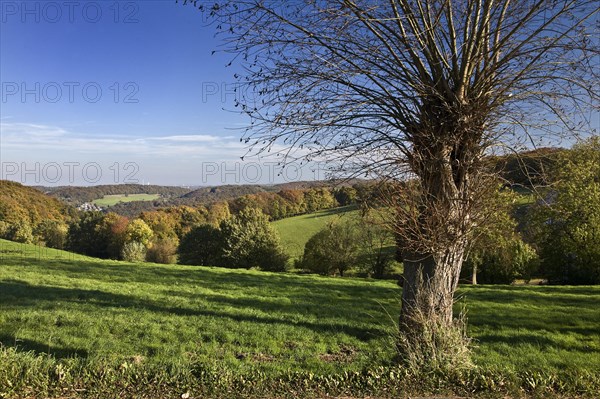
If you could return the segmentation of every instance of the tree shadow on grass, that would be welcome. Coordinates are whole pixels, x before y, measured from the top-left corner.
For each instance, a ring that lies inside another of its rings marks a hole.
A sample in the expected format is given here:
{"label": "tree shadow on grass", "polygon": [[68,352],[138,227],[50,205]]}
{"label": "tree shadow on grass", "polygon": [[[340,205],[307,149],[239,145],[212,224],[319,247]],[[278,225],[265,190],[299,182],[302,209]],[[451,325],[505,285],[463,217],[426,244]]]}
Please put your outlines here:
{"label": "tree shadow on grass", "polygon": [[[480,344],[507,344],[513,346],[528,344],[536,346],[582,352],[590,352],[584,339],[578,339],[582,345],[565,344],[564,337],[580,336],[585,339],[600,340],[600,333],[598,326],[600,290],[590,287],[545,287],[480,286],[476,287],[463,288],[461,293],[466,297],[469,311],[469,328],[482,332],[477,338]],[[504,334],[497,333],[502,329]]]}
{"label": "tree shadow on grass", "polygon": [[600,300],[600,291],[597,287],[583,286],[523,286],[501,285],[479,285],[477,286],[469,286],[461,288],[461,294],[478,301],[493,302],[504,304],[521,300],[529,302],[533,304],[574,306],[577,307],[597,304]]}
{"label": "tree shadow on grass", "polygon": [[354,282],[344,279],[335,282],[329,282],[327,278],[322,278],[318,276],[300,276],[292,274],[282,273],[252,272],[223,268],[197,266],[183,266],[179,265],[171,267],[163,265],[143,264],[135,264],[113,261],[89,260],[39,259],[27,257],[12,260],[6,263],[29,269],[36,268],[42,272],[72,278],[94,279],[104,283],[127,282],[170,285],[175,284],[181,285],[208,286],[214,290],[236,290],[255,287],[263,288],[266,293],[272,293],[278,295],[286,295],[290,289],[301,289],[311,294],[320,292],[324,295],[328,295],[332,292],[338,292],[342,294],[359,296],[363,293],[369,293],[378,292],[380,297],[397,291],[397,287],[382,288],[364,281]]}
{"label": "tree shadow on grass", "polygon": [[227,318],[238,322],[247,322],[274,325],[288,325],[307,328],[317,333],[344,333],[363,341],[367,341],[379,337],[385,333],[378,327],[361,327],[348,324],[346,320],[325,320],[321,322],[315,322],[300,320],[293,320],[285,317],[257,316],[243,313],[251,308],[268,310],[272,308],[272,303],[253,299],[244,303],[237,301],[230,301],[229,304],[238,306],[235,311],[217,311],[210,309],[193,309],[186,307],[167,306],[157,301],[147,300],[138,297],[95,290],[87,290],[75,288],[67,288],[51,286],[39,286],[16,280],[5,280],[0,282],[0,301],[6,309],[34,307],[44,303],[52,302],[71,303],[83,303],[102,308],[128,308],[166,314],[182,316]]}
{"label": "tree shadow on grass", "polygon": [[[231,270],[219,268],[182,266],[142,265],[117,262],[101,262],[87,261],[67,262],[60,260],[47,260],[25,259],[26,263],[19,266],[29,270],[36,268],[40,273],[49,274],[57,278],[96,280],[102,285],[118,283],[129,284],[150,284],[159,289],[164,285],[163,296],[195,296],[193,292],[205,287],[211,290],[231,296],[239,296],[240,292],[247,295],[264,297],[267,303],[269,297],[288,298],[294,305],[323,306],[333,302],[342,309],[343,313],[360,312],[365,308],[365,301],[388,303],[399,297],[399,289],[396,285],[383,286],[378,282],[355,281],[343,279],[335,281],[317,276],[302,276],[280,273],[250,272],[243,270]],[[264,303],[259,309],[265,309]]]}
{"label": "tree shadow on grass", "polygon": [[[234,271],[218,268],[131,264],[119,262],[87,260],[41,259],[17,256],[7,253],[2,262],[13,260],[7,264],[71,279],[97,280],[99,284],[128,283],[151,284],[158,287],[159,299],[147,300],[141,297],[97,290],[58,287],[45,285],[33,285],[17,280],[0,281],[0,307],[23,307],[60,301],[86,304],[104,308],[129,308],[182,316],[215,317],[225,318],[239,322],[250,322],[274,325],[284,324],[307,328],[318,333],[344,333],[365,341],[385,334],[384,329],[374,323],[370,326],[363,313],[369,308],[364,302],[379,299],[388,304],[401,293],[397,287],[343,279],[334,280],[310,276]],[[600,299],[600,290],[593,287],[550,287],[478,286],[461,288],[461,292],[467,299],[469,306],[469,325],[477,329],[528,329],[532,334],[531,338],[521,337],[519,342],[539,344],[539,336],[534,332],[542,331],[598,337],[596,309]],[[182,297],[193,303],[185,307],[169,306],[169,299]],[[505,338],[481,335],[481,342],[501,342]],[[195,287],[208,287],[213,294],[198,294]],[[251,309],[259,310],[266,315],[249,315]],[[194,296],[199,299],[198,309],[194,307]],[[277,301],[285,297],[290,301]]]}
{"label": "tree shadow on grass", "polygon": [[52,356],[56,358],[66,358],[79,357],[84,358],[88,356],[88,352],[82,349],[78,349],[60,346],[60,347],[51,343],[43,343],[28,339],[21,338],[4,334],[0,334],[0,344],[6,347],[13,347],[22,352],[33,352],[37,355],[45,355]]}
{"label": "tree shadow on grass", "polygon": [[477,345],[489,345],[506,344],[513,348],[524,345],[529,345],[540,348],[543,351],[550,349],[559,350],[563,350],[569,352],[579,352],[583,354],[589,354],[591,350],[585,342],[580,342],[576,345],[568,344],[552,338],[533,333],[527,333],[525,334],[521,332],[508,336],[497,334],[487,334],[477,337],[476,342]]}

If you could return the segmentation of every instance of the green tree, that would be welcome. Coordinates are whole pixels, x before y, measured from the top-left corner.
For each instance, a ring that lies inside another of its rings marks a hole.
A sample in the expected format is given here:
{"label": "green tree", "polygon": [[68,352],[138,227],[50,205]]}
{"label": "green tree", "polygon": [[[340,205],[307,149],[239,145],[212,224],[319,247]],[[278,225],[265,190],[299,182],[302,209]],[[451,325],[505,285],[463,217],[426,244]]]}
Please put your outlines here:
{"label": "green tree", "polygon": [[541,270],[552,283],[571,284],[600,284],[600,138],[596,136],[574,146],[572,150],[561,154],[554,170],[552,190],[545,201],[537,204],[534,211],[534,218],[537,222],[533,233],[541,249]]}
{"label": "green tree", "polygon": [[71,251],[94,257],[105,258],[109,258],[109,250],[110,236],[108,236],[107,230],[103,227],[104,217],[104,213],[94,211],[92,212],[84,212],[79,219],[72,222],[69,226],[69,230],[67,236],[67,248]]}
{"label": "green tree", "polygon": [[536,270],[538,257],[536,251],[528,244],[523,241],[518,233],[512,231],[505,234],[498,232],[491,236],[480,239],[476,243],[465,262],[464,269],[465,274],[470,273],[471,284],[509,284],[520,278],[527,280],[531,279],[532,272]]}
{"label": "green tree", "polygon": [[33,243],[34,239],[32,227],[30,225],[26,220],[15,221],[17,222],[9,224],[6,234],[6,238],[9,240],[21,243],[26,243],[28,244]]}
{"label": "green tree", "polygon": [[221,222],[230,218],[231,214],[228,202],[224,201],[214,203],[209,206],[208,211],[207,219],[208,223],[218,226]]}
{"label": "green tree", "polygon": [[254,208],[246,208],[230,219],[221,222],[221,231],[223,242],[223,266],[234,268],[246,268],[259,267],[264,270],[277,271],[285,270],[287,258],[281,247],[278,234],[270,224],[268,216],[258,209]]}
{"label": "green tree", "polygon": [[223,251],[223,241],[220,229],[210,224],[203,224],[195,227],[186,234],[181,240],[177,250],[179,263],[189,265],[195,265],[218,266],[222,265]]}
{"label": "green tree", "polygon": [[344,206],[356,203],[358,196],[357,191],[354,187],[343,186],[335,189],[333,193],[335,198],[339,205]]}
{"label": "green tree", "polygon": [[207,210],[201,206],[195,208],[183,205],[184,206],[173,207],[165,209],[164,212],[170,215],[175,223],[175,232],[178,238],[182,238],[186,234],[194,227],[207,222]]}
{"label": "green tree", "polygon": [[290,212],[290,206],[288,202],[282,197],[278,195],[274,195],[270,203],[270,215],[272,220],[278,220],[289,216]]}
{"label": "green tree", "polygon": [[460,276],[470,278],[472,284],[482,283],[487,284],[509,284],[518,278],[530,279],[532,273],[537,265],[537,254],[533,247],[523,241],[521,235],[517,230],[517,222],[512,215],[514,207],[518,200],[517,194],[512,189],[494,189],[492,194],[488,195],[489,203],[485,204],[485,213],[486,222],[474,229],[474,237]]}
{"label": "green tree", "polygon": [[43,220],[36,228],[36,235],[38,235],[45,244],[47,246],[52,248],[63,249],[65,248],[67,238],[68,230],[68,226],[64,222],[53,220]]}
{"label": "green tree", "polygon": [[324,275],[332,275],[338,273],[341,277],[347,271],[358,264],[360,252],[360,245],[359,234],[355,225],[351,223],[338,221],[330,224],[311,237],[305,245],[304,253],[299,263],[299,267]]}
{"label": "green tree", "polygon": [[316,188],[304,191],[304,202],[306,205],[306,212],[314,212],[322,209],[326,209],[331,208],[337,205],[336,201],[333,195],[329,189],[323,188]]}
{"label": "green tree", "polygon": [[375,216],[370,213],[374,212],[366,212],[358,222],[359,240],[363,247],[363,253],[361,256],[362,269],[370,276],[377,278],[382,278],[389,272],[395,256],[395,250],[393,236],[390,231],[383,222],[379,219],[379,215]]}
{"label": "green tree", "polygon": [[150,245],[154,233],[151,228],[141,219],[135,219],[130,221],[126,228],[125,233],[125,243],[130,242],[137,242],[143,244],[147,249]]}
{"label": "green tree", "polygon": [[147,212],[140,213],[140,217],[152,230],[156,239],[169,239],[174,240],[178,243],[178,238],[177,234],[178,222],[172,213],[168,213],[163,210]]}

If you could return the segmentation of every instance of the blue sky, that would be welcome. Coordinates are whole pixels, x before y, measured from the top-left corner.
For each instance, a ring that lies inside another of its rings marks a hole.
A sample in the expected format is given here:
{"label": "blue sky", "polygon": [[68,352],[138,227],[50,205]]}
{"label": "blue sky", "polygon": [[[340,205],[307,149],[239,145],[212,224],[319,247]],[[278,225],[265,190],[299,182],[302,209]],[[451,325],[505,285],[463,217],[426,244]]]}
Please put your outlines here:
{"label": "blue sky", "polygon": [[234,112],[236,63],[229,67],[232,56],[218,51],[220,41],[213,36],[217,29],[209,25],[205,15],[190,5],[176,4],[174,0],[118,1],[114,0],[46,1],[22,1],[0,0],[0,178],[18,181],[30,185],[76,185],[130,183],[147,183],[167,185],[204,185],[276,182],[325,178],[324,173],[313,172],[315,164],[300,170],[294,165],[278,177],[275,159],[261,160],[241,157],[246,151],[239,138],[250,120]]}
{"label": "blue sky", "polygon": [[[227,110],[233,109],[236,65],[226,67],[232,56],[222,53],[211,54],[220,46],[213,27],[208,26],[205,15],[192,7],[170,0],[134,2],[99,1],[59,2],[1,0],[0,75],[2,86],[0,108],[0,156],[2,164],[2,177],[31,185],[100,184],[132,182],[179,185],[197,185],[226,183],[267,182],[272,179],[263,173],[257,180],[254,165],[236,163],[245,152],[239,138],[248,119]],[[300,178],[310,179],[305,172]]]}

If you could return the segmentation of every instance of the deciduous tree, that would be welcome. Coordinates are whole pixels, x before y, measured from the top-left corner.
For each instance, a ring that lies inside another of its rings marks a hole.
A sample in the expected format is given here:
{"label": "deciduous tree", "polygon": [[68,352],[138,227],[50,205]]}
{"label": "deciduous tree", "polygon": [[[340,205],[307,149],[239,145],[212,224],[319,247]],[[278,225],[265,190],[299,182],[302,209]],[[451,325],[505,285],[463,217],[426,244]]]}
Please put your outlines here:
{"label": "deciduous tree", "polygon": [[546,199],[538,203],[534,214],[537,221],[537,240],[540,244],[542,261],[541,270],[552,283],[575,284],[600,284],[600,137],[595,137],[585,142],[579,143],[570,151],[561,154],[554,168],[552,190]]}
{"label": "deciduous tree", "polygon": [[404,262],[401,326],[418,327],[433,320],[448,328],[453,322],[453,306],[460,270],[473,227],[480,224],[480,200],[489,189],[483,158],[495,148],[518,149],[586,129],[591,106],[598,103],[600,93],[597,64],[600,56],[598,36],[594,32],[599,6],[597,0],[424,0],[420,1],[394,0],[372,2],[349,0],[270,2],[258,0],[221,1],[208,8],[204,2],[197,3],[215,18],[226,46],[246,67],[240,77],[238,108],[252,118],[245,140],[254,153],[266,153],[278,142],[283,163],[297,158],[326,160],[343,173],[373,173],[391,180],[416,179],[416,190],[411,194],[393,193],[398,206],[395,227]]}

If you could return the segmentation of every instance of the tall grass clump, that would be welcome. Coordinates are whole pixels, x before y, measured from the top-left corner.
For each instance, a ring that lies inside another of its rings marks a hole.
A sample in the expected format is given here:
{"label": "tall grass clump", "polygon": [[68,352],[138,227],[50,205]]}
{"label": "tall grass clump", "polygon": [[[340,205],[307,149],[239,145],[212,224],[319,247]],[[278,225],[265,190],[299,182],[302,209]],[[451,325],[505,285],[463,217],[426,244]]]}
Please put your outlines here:
{"label": "tall grass clump", "polygon": [[412,375],[422,377],[430,375],[441,375],[448,376],[464,374],[475,367],[471,357],[472,340],[467,333],[467,323],[466,312],[463,308],[458,316],[454,318],[450,324],[435,312],[426,312],[427,306],[419,305],[426,299],[422,297],[417,299],[417,306],[409,312],[411,318],[401,318],[397,330],[396,345],[401,366],[406,368]]}

